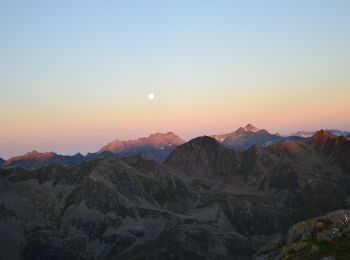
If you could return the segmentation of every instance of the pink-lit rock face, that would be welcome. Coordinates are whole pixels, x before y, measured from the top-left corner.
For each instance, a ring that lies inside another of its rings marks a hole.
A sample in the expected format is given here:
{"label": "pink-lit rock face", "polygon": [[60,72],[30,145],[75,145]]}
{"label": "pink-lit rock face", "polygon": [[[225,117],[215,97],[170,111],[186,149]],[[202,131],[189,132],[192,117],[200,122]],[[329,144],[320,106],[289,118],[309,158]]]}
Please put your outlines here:
{"label": "pink-lit rock face", "polygon": [[13,163],[18,161],[27,160],[47,160],[57,156],[57,154],[53,152],[48,152],[40,153],[34,150],[32,151],[27,153],[23,155],[16,156],[11,158],[6,161],[7,164]]}
{"label": "pink-lit rock face", "polygon": [[335,155],[335,159],[337,160],[341,160],[344,166],[345,164],[348,170],[350,170],[350,160],[349,156],[350,152],[350,146],[349,139],[346,137],[342,136],[338,136],[334,134],[324,130],[321,130],[316,132],[313,136],[308,142],[319,149],[323,151],[327,154],[331,154]]}
{"label": "pink-lit rock face", "polygon": [[185,142],[181,138],[172,132],[169,132],[164,134],[160,133],[153,134],[148,137],[143,137],[136,140],[130,140],[126,141],[116,140],[106,145],[100,149],[100,152],[108,151],[113,152],[118,152],[127,149],[131,149],[145,147],[150,147],[160,149],[164,149],[169,147],[176,146],[183,144]]}
{"label": "pink-lit rock face", "polygon": [[324,142],[330,139],[333,139],[337,137],[336,135],[330,132],[326,131],[322,129],[322,130],[317,131],[312,137],[312,141],[317,142]]}

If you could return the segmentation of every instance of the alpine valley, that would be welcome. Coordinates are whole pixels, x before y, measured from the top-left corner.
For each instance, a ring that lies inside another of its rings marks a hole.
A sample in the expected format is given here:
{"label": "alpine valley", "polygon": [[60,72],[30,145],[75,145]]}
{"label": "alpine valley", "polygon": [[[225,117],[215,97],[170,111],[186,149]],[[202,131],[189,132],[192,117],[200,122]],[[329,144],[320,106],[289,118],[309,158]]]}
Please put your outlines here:
{"label": "alpine valley", "polygon": [[321,130],[306,136],[301,132],[290,136],[280,136],[248,124],[231,133],[218,135],[198,137],[186,142],[172,132],[157,134],[131,141],[115,141],[102,147],[98,152],[85,155],[63,156],[52,152],[46,153],[32,152],[6,160],[0,160],[0,259],[75,259],[79,260],[98,259],[322,259],[349,259],[350,255],[350,138],[347,133],[333,130]]}

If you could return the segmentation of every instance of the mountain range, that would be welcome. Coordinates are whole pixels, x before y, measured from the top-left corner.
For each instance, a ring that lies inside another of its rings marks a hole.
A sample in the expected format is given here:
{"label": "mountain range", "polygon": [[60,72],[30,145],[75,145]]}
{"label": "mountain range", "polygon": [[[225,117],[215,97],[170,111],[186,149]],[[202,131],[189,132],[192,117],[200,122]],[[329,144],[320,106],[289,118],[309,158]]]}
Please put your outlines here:
{"label": "mountain range", "polygon": [[84,156],[79,153],[72,156],[66,155],[60,155],[53,152],[48,152],[40,153],[34,150],[27,153],[23,155],[16,156],[2,162],[2,164],[0,160],[0,167],[5,168],[14,168],[19,167],[27,169],[34,169],[39,168],[50,165],[54,165],[58,164],[63,165],[75,165],[85,161],[96,159],[108,155],[114,155],[108,152],[98,153],[90,153]]}
{"label": "mountain range", "polygon": [[[98,152],[89,153],[85,156],[79,153],[72,156],[65,155],[61,155],[51,152],[40,153],[34,150],[23,155],[13,157],[5,161],[0,158],[0,167],[5,168],[10,168],[21,167],[27,169],[34,169],[49,165],[59,164],[64,165],[76,165],[82,162],[97,159],[108,155],[124,157],[138,154],[142,154],[158,162],[163,162],[177,146],[185,143],[185,141],[171,131],[166,133],[159,133],[153,134],[147,137],[143,137],[136,140],[130,140],[126,141],[116,140],[103,146]],[[315,132],[300,131],[290,136],[282,136],[278,134],[270,134],[267,130],[258,128],[248,123],[245,127],[241,127],[230,133],[210,136],[226,147],[238,150],[245,150],[255,145],[264,147],[279,142],[300,141],[311,137]],[[337,135],[348,135],[348,132],[337,130],[325,130]]]}
{"label": "mountain range", "polygon": [[[40,153],[34,150],[23,155],[13,157],[7,160],[0,159],[0,167],[5,168],[10,168],[21,167],[27,169],[34,169],[49,165],[59,164],[64,165],[76,165],[82,162],[97,159],[108,155],[125,157],[131,155],[142,154],[158,162],[163,162],[177,146],[186,142],[171,131],[167,133],[159,133],[153,134],[147,137],[143,137],[136,140],[130,140],[126,141],[116,140],[103,146],[98,152],[89,153],[85,156],[79,153],[72,156],[64,155],[60,155],[53,152],[48,152]],[[241,127],[230,133],[217,135],[210,136],[225,146],[237,150],[245,150],[255,145],[267,146],[277,142],[286,141],[292,141],[303,140],[312,136],[315,132],[310,132],[300,131],[295,134],[288,136],[281,136],[278,134],[270,134],[267,130],[258,128],[248,123],[245,127]],[[339,135],[347,135],[348,132],[337,130],[330,130],[329,132]]]}
{"label": "mountain range", "polygon": [[[340,136],[350,136],[350,132],[346,131],[344,131],[336,129],[326,129],[324,130],[335,135]],[[294,136],[303,137],[305,138],[308,138],[312,136],[317,132],[314,131],[299,131],[292,135]]]}
{"label": "mountain range", "polygon": [[270,134],[267,130],[258,128],[248,123],[245,127],[240,127],[235,131],[231,133],[219,135],[213,135],[212,137],[224,145],[230,148],[234,148],[240,150],[244,150],[249,148],[254,145],[267,146],[280,141],[290,141],[301,140],[305,137],[301,136],[297,136],[293,135],[291,136],[283,137],[277,134]]}
{"label": "mountain range", "polygon": [[59,164],[64,165],[75,165],[85,161],[93,160],[99,158],[109,155],[112,156],[119,156],[123,157],[131,155],[144,154],[149,157],[149,158],[159,162],[163,161],[177,145],[184,143],[183,140],[172,132],[162,134],[160,133],[153,134],[148,137],[140,138],[136,140],[132,140],[124,141],[116,140],[104,146],[97,152],[93,153],[89,153],[85,156],[79,153],[72,156],[67,156],[61,155],[51,152],[40,153],[34,150],[23,155],[13,157],[1,163],[0,160],[0,167],[5,168],[10,168],[21,167],[27,169],[34,169],[49,165]]}
{"label": "mountain range", "polygon": [[[350,208],[350,139],[320,130],[310,138],[297,141],[279,142],[266,146],[254,145],[244,150],[231,149],[209,136],[198,137],[175,147],[163,163],[159,163],[142,154],[123,157],[107,155],[97,159],[88,160],[75,165],[51,165],[30,171],[22,168],[0,169],[0,253],[3,259],[197,259],[275,259],[283,253],[292,255],[293,251],[284,251],[299,246],[302,234],[311,241],[319,236],[337,243],[337,237],[342,238],[343,243],[349,243],[345,224],[340,226],[336,220],[343,212],[347,217],[347,211],[340,211],[321,217],[332,211]],[[318,256],[329,256],[333,251],[324,252],[323,247],[315,242],[319,247]],[[305,242],[305,249],[294,249],[306,254],[314,244]],[[297,222],[310,224],[299,229],[293,233]],[[338,228],[339,237],[333,236],[327,232]],[[325,227],[321,226],[319,219],[330,220]],[[275,243],[276,239],[283,241]]]}

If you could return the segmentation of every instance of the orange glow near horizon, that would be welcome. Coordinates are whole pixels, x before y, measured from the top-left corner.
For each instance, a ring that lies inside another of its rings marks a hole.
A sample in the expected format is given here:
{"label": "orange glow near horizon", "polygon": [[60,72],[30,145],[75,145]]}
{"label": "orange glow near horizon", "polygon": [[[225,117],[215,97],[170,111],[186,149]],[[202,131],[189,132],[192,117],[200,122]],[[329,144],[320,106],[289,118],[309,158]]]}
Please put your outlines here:
{"label": "orange glow near horizon", "polygon": [[250,123],[274,133],[286,134],[301,130],[316,130],[322,128],[339,128],[345,130],[350,129],[349,120],[350,104],[347,99],[350,95],[350,90],[341,89],[326,89],[317,93],[289,93],[285,95],[276,91],[265,92],[257,90],[254,96],[250,92],[234,96],[234,92],[229,90],[225,93],[214,93],[211,97],[210,91],[204,90],[199,97],[192,93],[172,98],[170,93],[164,96],[160,94],[156,100],[150,102],[145,95],[137,97],[133,100],[122,100],[112,103],[108,98],[101,103],[82,103],[80,107],[74,103],[64,103],[64,107],[57,104],[40,103],[32,107],[26,106],[9,109],[7,113],[1,112],[3,125],[0,131],[2,147],[10,146],[17,147],[13,153],[2,151],[5,156],[15,155],[20,151],[24,152],[34,148],[44,151],[44,149],[71,154],[77,152],[94,152],[106,143],[118,139],[124,140],[147,136],[151,133],[173,131],[181,137],[188,140],[196,136],[226,133],[234,130],[240,126]]}
{"label": "orange glow near horizon", "polygon": [[[339,1],[335,4],[330,1],[284,1],[200,1],[142,1],[137,5],[131,1],[104,1],[100,3],[93,1],[39,1],[23,1],[20,5],[14,1],[5,1],[0,7],[0,157],[6,158],[35,149],[42,152],[51,150],[63,154],[94,152],[107,143],[115,139],[133,139],[156,132],[172,131],[187,140],[196,136],[226,133],[250,123],[274,133],[286,134],[301,130],[316,130],[322,128],[335,128],[350,131],[350,33],[350,1]],[[151,101],[147,98],[149,93],[154,93],[156,98]]]}

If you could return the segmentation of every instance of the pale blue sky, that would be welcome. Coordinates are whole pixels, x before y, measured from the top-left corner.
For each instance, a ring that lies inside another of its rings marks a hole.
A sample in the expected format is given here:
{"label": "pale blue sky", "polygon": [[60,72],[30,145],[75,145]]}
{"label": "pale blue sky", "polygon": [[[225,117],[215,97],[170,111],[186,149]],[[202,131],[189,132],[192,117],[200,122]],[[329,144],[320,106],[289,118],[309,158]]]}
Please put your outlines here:
{"label": "pale blue sky", "polygon": [[[173,130],[186,138],[190,138],[199,134],[228,131],[246,122],[255,123],[272,131],[285,133],[301,129],[315,129],[323,127],[349,129],[350,107],[347,103],[350,92],[350,1],[345,0],[249,1],[64,1],[2,1],[0,5],[0,114],[2,121],[0,132],[0,155],[5,157],[34,148],[40,150],[49,149],[64,153],[92,151],[114,138],[132,138],[149,134],[155,131]],[[158,98],[151,108],[146,100],[147,92],[154,92]],[[300,114],[303,109],[312,111],[305,115]],[[81,137],[81,130],[86,133]]]}

